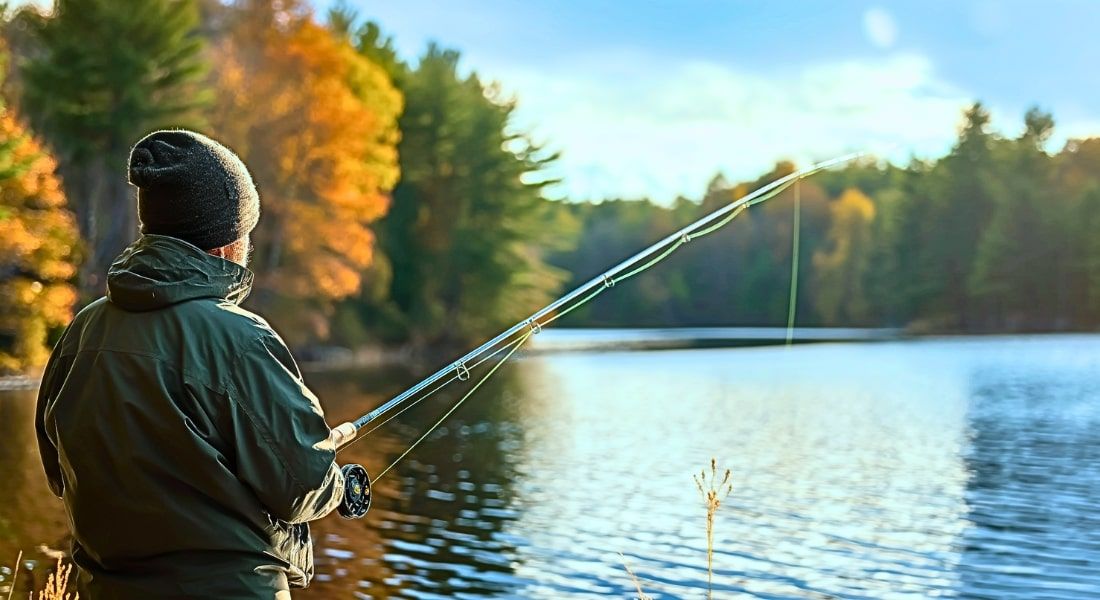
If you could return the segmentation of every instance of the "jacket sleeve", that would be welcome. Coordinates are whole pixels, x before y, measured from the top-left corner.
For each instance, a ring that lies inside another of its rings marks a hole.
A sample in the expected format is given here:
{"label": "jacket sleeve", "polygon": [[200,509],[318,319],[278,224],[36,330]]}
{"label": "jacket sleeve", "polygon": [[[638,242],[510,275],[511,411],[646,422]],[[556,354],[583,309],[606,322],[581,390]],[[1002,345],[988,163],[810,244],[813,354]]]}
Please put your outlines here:
{"label": "jacket sleeve", "polygon": [[59,461],[58,449],[49,435],[45,418],[47,409],[56,397],[64,380],[64,374],[60,366],[63,361],[60,355],[64,334],[52,352],[42,377],[37,400],[35,422],[35,427],[40,456],[51,492],[60,499],[63,495],[64,487]]}
{"label": "jacket sleeve", "polygon": [[231,377],[229,408],[238,477],[250,487],[274,517],[290,523],[299,523],[322,518],[338,506],[343,497],[344,477],[335,463],[335,449],[328,439],[330,431],[317,398],[305,385],[288,349],[275,332],[267,332],[252,341],[238,356]]}

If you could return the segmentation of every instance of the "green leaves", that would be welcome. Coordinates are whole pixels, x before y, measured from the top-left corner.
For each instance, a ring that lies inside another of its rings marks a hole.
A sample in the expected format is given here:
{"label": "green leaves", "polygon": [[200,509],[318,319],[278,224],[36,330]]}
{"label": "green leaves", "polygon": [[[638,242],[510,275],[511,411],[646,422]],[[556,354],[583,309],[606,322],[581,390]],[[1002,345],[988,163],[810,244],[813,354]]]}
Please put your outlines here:
{"label": "green leaves", "polygon": [[[57,0],[53,15],[30,20],[39,50],[23,64],[26,100],[36,127],[78,164],[95,154],[123,149],[145,132],[162,127],[202,125],[200,111],[212,98],[201,84],[208,68],[202,55],[203,43],[197,32],[198,12],[193,0],[152,0],[131,3],[106,0]],[[113,158],[124,162],[124,155]]]}
{"label": "green leaves", "polygon": [[[496,99],[492,89],[475,75],[459,75],[459,53],[431,45],[413,70],[400,69],[397,79],[405,94],[406,108],[400,122],[402,138],[399,148],[402,177],[394,191],[390,213],[382,223],[380,235],[383,248],[392,265],[391,302],[401,322],[397,326],[404,336],[425,342],[466,342],[488,334],[529,314],[551,299],[564,278],[564,273],[544,263],[542,250],[572,239],[569,224],[555,219],[540,191],[550,180],[541,173],[556,158],[511,130],[512,104]],[[368,24],[361,32],[360,44],[369,56],[390,55],[379,31]]]}
{"label": "green leaves", "polygon": [[36,133],[44,137],[57,154],[67,196],[73,199],[78,222],[92,252],[80,278],[85,291],[97,295],[102,291],[103,274],[112,258],[137,235],[137,219],[133,193],[124,176],[130,145],[151,130],[174,127],[202,127],[211,96],[204,83],[208,66],[203,53],[204,43],[198,32],[199,16],[195,0],[143,0],[139,2],[121,2],[114,0],[56,0],[53,11],[42,16],[29,9],[17,15],[30,32],[30,47],[24,49],[21,67],[23,102]]}

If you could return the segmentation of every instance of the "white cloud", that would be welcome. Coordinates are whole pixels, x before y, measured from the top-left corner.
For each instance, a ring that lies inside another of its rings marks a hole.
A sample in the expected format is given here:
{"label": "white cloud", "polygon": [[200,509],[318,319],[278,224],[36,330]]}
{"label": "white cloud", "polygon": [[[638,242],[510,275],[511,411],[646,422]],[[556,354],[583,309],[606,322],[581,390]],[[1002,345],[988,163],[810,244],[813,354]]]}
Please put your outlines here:
{"label": "white cloud", "polygon": [[911,155],[933,156],[945,153],[954,140],[963,108],[970,102],[970,95],[939,80],[929,60],[918,55],[899,54],[881,59],[825,63],[794,70],[754,73],[709,62],[660,63],[642,56],[623,54],[590,59],[580,70],[572,60],[569,71],[487,70],[520,98],[516,125],[563,152],[558,174],[565,179],[561,193],[576,198],[648,196],[667,203],[677,195],[699,197],[710,177],[720,170],[734,178],[752,178],[772,167],[777,159],[790,158],[803,164],[860,149],[903,162]]}
{"label": "white cloud", "polygon": [[878,48],[887,49],[895,44],[898,32],[896,23],[892,16],[884,9],[878,7],[874,7],[865,11],[863,19],[864,31],[869,41]]}

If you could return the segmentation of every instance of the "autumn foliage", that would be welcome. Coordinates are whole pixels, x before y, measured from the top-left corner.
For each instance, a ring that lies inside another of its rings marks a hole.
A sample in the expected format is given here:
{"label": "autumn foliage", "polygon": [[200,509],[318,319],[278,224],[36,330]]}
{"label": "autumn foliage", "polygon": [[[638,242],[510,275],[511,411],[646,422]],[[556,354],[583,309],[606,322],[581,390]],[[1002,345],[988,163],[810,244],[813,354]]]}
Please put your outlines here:
{"label": "autumn foliage", "polygon": [[[307,0],[55,0],[51,11],[31,2],[0,13],[3,37],[17,67],[2,90],[35,132],[0,107],[0,371],[22,370],[43,363],[49,341],[71,317],[77,281],[82,301],[101,296],[107,263],[137,234],[134,190],[124,177],[129,144],[155,128],[196,127],[237,151],[252,171],[263,205],[250,265],[258,277],[248,306],[270,317],[293,345],[389,343],[425,348],[465,345],[494,333],[662,236],[794,170],[786,161],[754,181],[732,182],[716,175],[703,197],[664,204],[607,199],[599,203],[547,201],[545,191],[555,189],[557,155],[515,127],[517,100],[467,66],[458,52],[432,44],[415,60],[407,63],[381,25],[363,20],[345,3],[318,17]],[[918,331],[1062,330],[1100,328],[1100,139],[1071,140],[1060,152],[1050,152],[1054,117],[1037,109],[1027,112],[1022,135],[1011,139],[989,129],[990,113],[978,102],[966,110],[957,142],[945,157],[898,167],[870,161],[815,175],[800,184],[798,325],[908,326]],[[609,295],[571,314],[562,324],[611,327],[786,324],[793,259],[793,193],[789,192],[744,214],[729,228],[679,251],[660,276],[638,278],[631,292]]]}
{"label": "autumn foliage", "polygon": [[875,203],[857,188],[848,188],[830,206],[830,223],[825,243],[812,257],[818,295],[816,302],[824,320],[831,323],[844,323],[857,322],[866,312],[867,295],[862,278],[870,252],[871,236],[870,226],[875,216]]}
{"label": "autumn foliage", "polygon": [[357,293],[374,251],[374,235],[369,225],[387,212],[389,192],[397,181],[397,121],[403,99],[382,68],[356,53],[354,49],[306,13],[287,6],[258,3],[237,9],[228,31],[213,49],[218,102],[212,119],[219,138],[238,151],[252,170],[262,196],[262,218],[253,238],[256,248],[252,263],[259,276],[258,301],[284,318],[297,320],[289,329],[303,328],[311,335],[325,336],[325,316],[334,302]]}
{"label": "autumn foliage", "polygon": [[75,290],[68,282],[76,272],[75,251],[78,235],[75,219],[67,209],[60,181],[55,173],[57,163],[43,149],[39,143],[27,134],[11,112],[4,110],[0,116],[0,298],[5,299],[0,304],[0,373],[42,366],[48,357],[47,335],[50,328],[64,326],[69,321],[76,298]]}

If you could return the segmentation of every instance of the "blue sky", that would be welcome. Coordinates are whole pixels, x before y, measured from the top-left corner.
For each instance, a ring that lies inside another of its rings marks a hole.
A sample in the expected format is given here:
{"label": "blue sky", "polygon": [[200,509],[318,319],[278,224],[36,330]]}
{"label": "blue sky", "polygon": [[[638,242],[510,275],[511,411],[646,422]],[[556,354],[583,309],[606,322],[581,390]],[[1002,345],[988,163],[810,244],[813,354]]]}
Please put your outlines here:
{"label": "blue sky", "polygon": [[[403,58],[414,60],[431,40],[463,52],[464,66],[499,84],[520,101],[515,125],[562,154],[557,174],[565,180],[556,194],[588,199],[647,196],[664,203],[679,194],[697,198],[719,170],[734,179],[755,177],[782,158],[804,162],[863,149],[902,163],[911,156],[935,157],[950,149],[963,108],[976,98],[990,106],[995,128],[1010,135],[1019,131],[1023,112],[1033,104],[1053,112],[1059,127],[1051,148],[1057,149],[1069,138],[1100,134],[1100,1],[997,2],[990,0],[875,2],[848,0],[791,3],[704,0],[652,1],[372,0],[348,0],[363,16],[377,21],[392,35]],[[313,0],[321,15],[333,0]]]}

